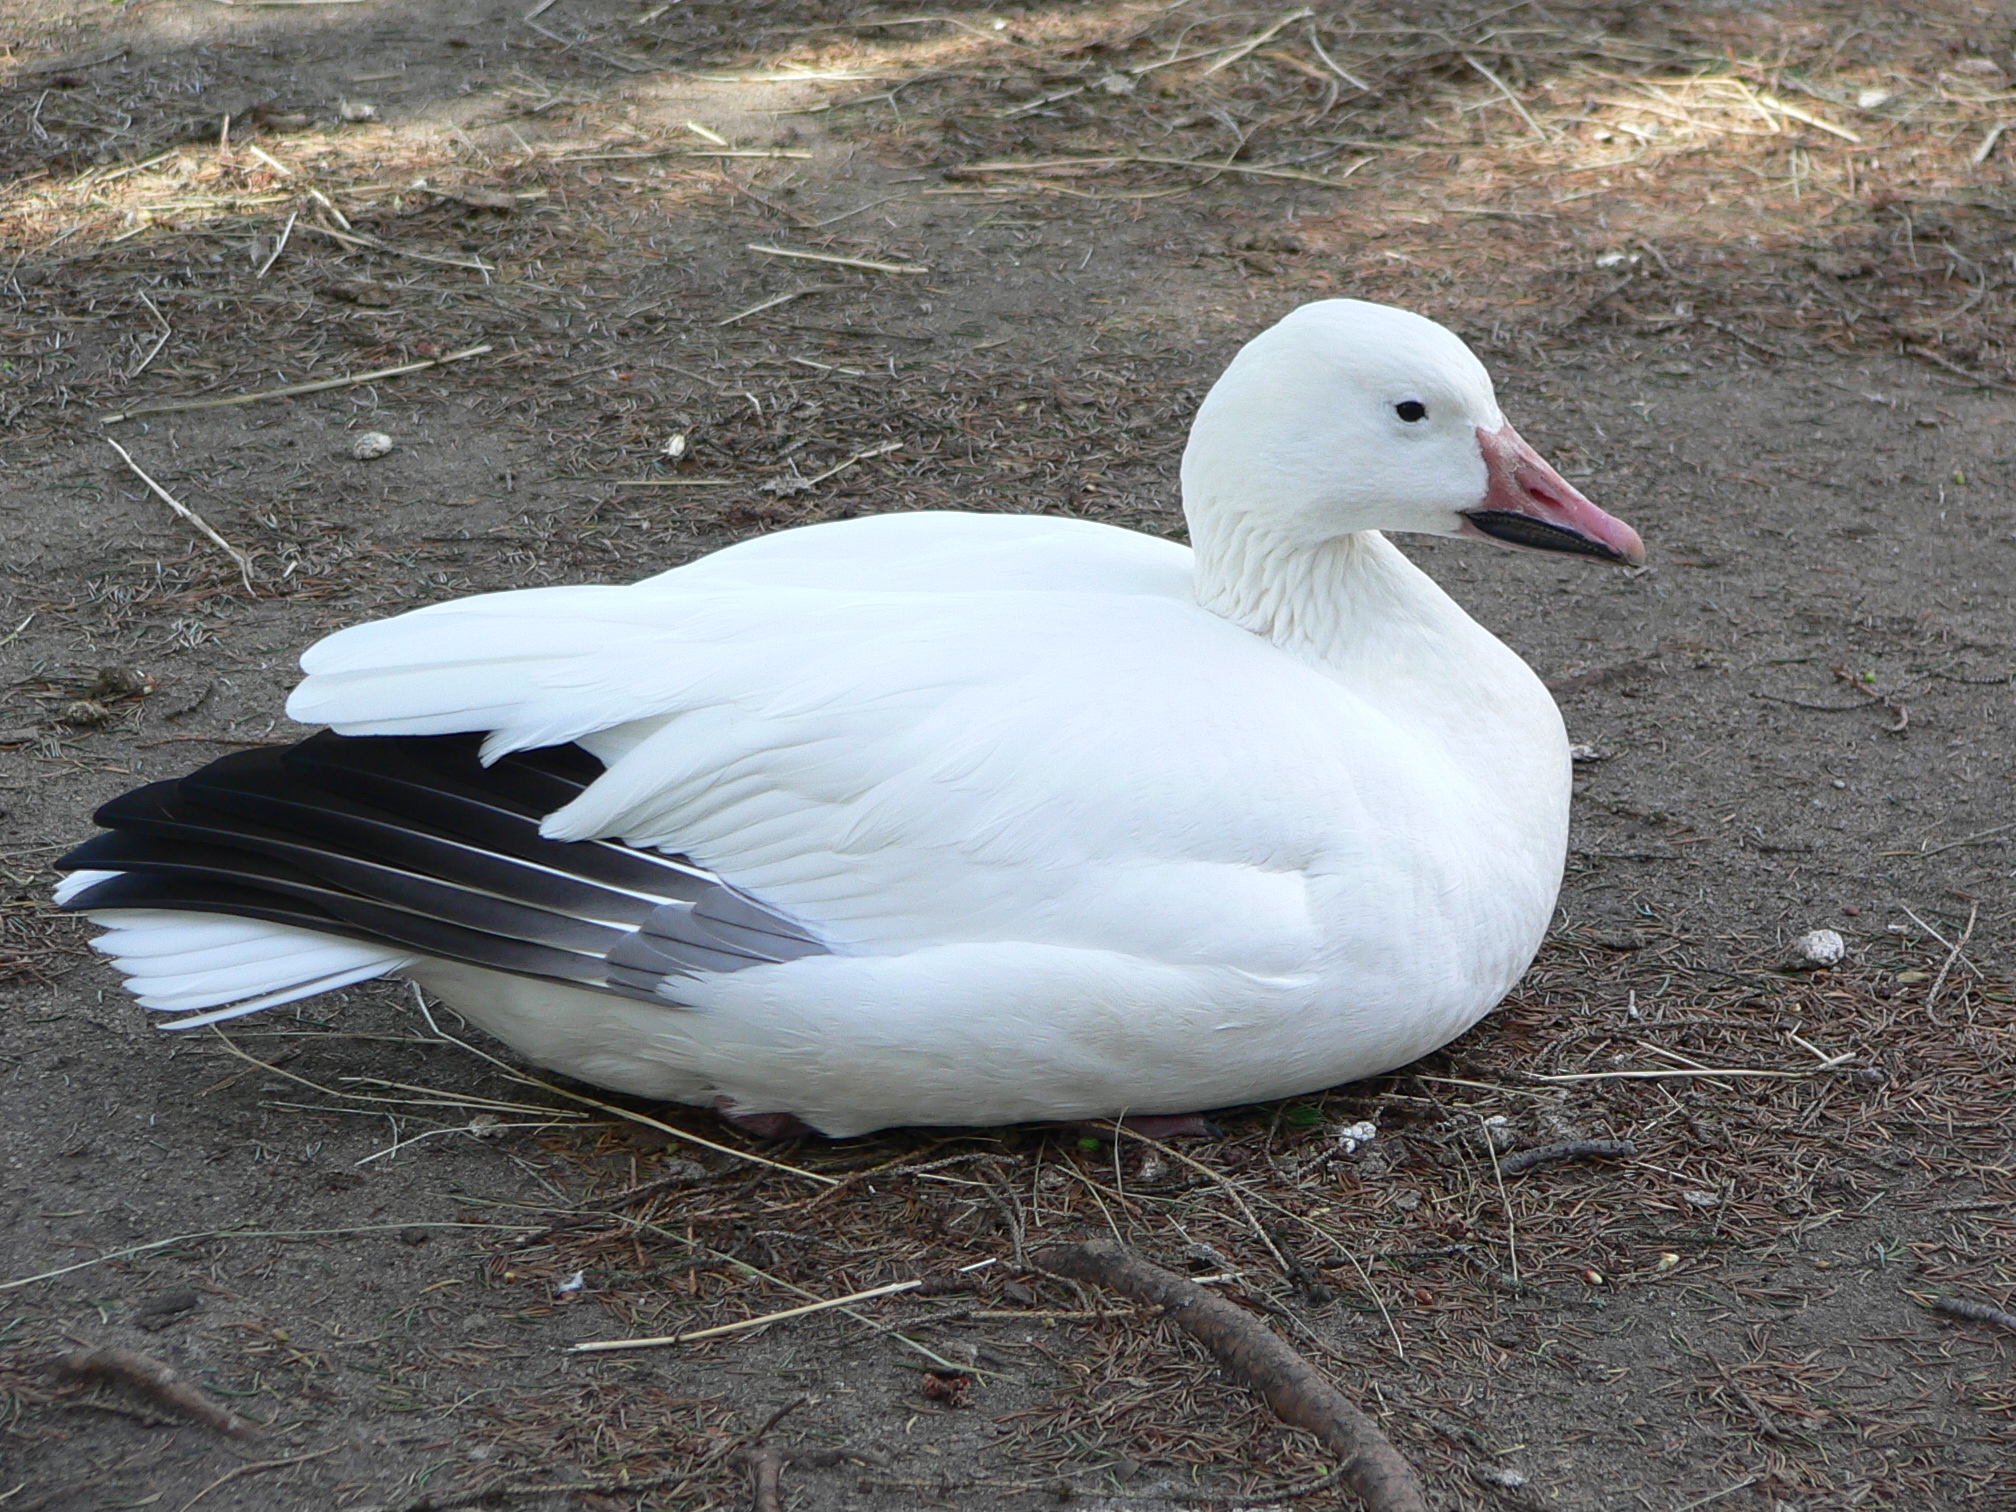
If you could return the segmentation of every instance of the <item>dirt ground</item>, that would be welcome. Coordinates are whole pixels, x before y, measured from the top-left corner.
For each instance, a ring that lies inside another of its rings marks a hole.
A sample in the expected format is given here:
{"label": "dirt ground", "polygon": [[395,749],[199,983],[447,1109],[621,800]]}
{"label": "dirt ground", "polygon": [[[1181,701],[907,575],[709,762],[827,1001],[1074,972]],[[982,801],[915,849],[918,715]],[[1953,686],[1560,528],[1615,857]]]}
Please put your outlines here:
{"label": "dirt ground", "polygon": [[[1331,1467],[1163,1322],[1017,1269],[1038,1238],[1111,1232],[1260,1312],[1385,1425],[1447,1509],[2016,1509],[2016,1335],[1934,1310],[1940,1298],[2016,1307],[2011,920],[2016,907],[2016,273],[2011,11],[1962,3],[1258,8],[1041,3],[911,13],[806,0],[14,3],[0,14],[0,1131],[0,1509],[500,1506],[691,1509],[749,1504],[732,1452],[780,1409],[789,1508],[1273,1505]],[[1635,574],[1443,541],[1402,544],[1551,681],[1584,754],[1558,929],[1506,1007],[1407,1073],[1221,1117],[1222,1139],[1116,1151],[1073,1130],[921,1131],[757,1150],[710,1118],[541,1082],[386,985],[164,1040],[47,900],[52,865],[104,798],[245,744],[289,738],[278,714],[300,650],[336,626],[487,588],[642,577],[741,536],[816,519],[919,507],[1061,512],[1180,535],[1175,471],[1189,412],[1236,345],[1298,302],[1339,293],[1403,303],[1452,324],[1486,357],[1513,422],[1651,547]],[[230,1439],[132,1391],[65,1379],[51,1361],[85,1345],[128,1346],[167,1362],[262,1429]],[[921,1275],[934,1288],[668,1350],[570,1357],[570,1342],[695,1330]],[[1501,1173],[1495,1157],[1572,1138],[1630,1139],[1637,1154]],[[453,358],[400,376],[238,406],[111,415]],[[246,557],[235,562],[145,489],[109,440]],[[1846,937],[1837,969],[1791,970],[1791,942],[1815,927]],[[964,1407],[926,1396],[929,1369],[966,1372]]]}

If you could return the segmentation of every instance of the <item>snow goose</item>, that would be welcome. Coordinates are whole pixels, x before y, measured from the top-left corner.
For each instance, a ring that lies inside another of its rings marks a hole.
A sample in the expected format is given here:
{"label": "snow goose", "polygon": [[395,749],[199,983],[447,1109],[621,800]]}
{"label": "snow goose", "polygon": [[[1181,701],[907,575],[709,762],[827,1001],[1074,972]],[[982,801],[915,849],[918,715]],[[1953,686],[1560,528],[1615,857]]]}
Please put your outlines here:
{"label": "snow goose", "polygon": [[243,752],[114,800],[96,816],[107,831],[68,855],[59,901],[107,930],[96,942],[169,1029],[200,1026],[387,974],[408,978],[533,1062],[628,1094],[716,1106],[753,1123],[788,1114],[833,1137],[893,1126],[1178,1113],[1311,1091],[1399,1066],[1445,1043],[1492,1009],[1528,966],[1549,923],[1564,860],[1571,768],[1559,713],[1534,673],[1385,540],[1382,530],[1475,537],[1624,564],[1643,561],[1640,538],[1571,487],[1507,424],[1477,357],[1441,325],[1399,309],[1337,299],[1303,306],[1244,346],[1198,410],[1180,472],[1192,547],[1081,520],[943,512],[864,517],[755,538],[635,585],[542,588],[455,600],[338,632],[308,650],[288,714],[328,730],[287,749]]}

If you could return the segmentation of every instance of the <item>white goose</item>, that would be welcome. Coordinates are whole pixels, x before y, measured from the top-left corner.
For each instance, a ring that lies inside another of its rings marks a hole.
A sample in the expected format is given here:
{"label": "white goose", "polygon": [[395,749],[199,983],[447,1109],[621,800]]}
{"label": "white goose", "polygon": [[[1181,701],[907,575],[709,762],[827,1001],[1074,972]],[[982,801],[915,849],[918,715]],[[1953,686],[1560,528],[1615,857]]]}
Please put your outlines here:
{"label": "white goose", "polygon": [[1397,1067],[1446,1042],[1491,1010],[1527,968],[1549,923],[1564,859],[1570,780],[1564,728],[1540,680],[1378,533],[1478,536],[1631,564],[1644,559],[1639,537],[1570,487],[1505,423],[1484,368],[1459,339],[1427,318],[1339,299],[1300,308],[1242,349],[1199,410],[1181,469],[1193,549],[1107,526],[1049,517],[917,512],[820,525],[752,540],[633,586],[530,589],[450,602],[336,633],[309,650],[288,714],[333,729],[282,752],[245,752],[108,804],[58,897],[108,930],[98,941],[148,1008],[194,1011],[165,1027],[196,1026],[387,974],[408,977],[533,1062],[630,1094],[712,1105],[762,1128],[795,1117],[833,1137],[890,1126],[1171,1114],[1310,1091]]}

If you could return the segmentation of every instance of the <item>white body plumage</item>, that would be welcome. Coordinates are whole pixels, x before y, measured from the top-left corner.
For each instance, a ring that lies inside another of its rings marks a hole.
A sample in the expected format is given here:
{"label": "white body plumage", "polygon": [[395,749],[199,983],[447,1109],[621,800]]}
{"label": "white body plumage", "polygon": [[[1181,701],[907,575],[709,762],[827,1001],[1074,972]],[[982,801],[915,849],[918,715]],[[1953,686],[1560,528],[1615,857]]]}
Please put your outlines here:
{"label": "white body plumage", "polygon": [[[336,633],[309,651],[289,714],[347,735],[487,732],[487,754],[574,741],[606,762],[607,772],[540,826],[550,839],[607,838],[679,852],[816,934],[826,953],[678,979],[657,1004],[396,950],[232,918],[106,911],[104,949],[187,1008],[287,993],[289,953],[302,955],[295,982],[400,971],[537,1063],[635,1094],[795,1115],[834,1136],[900,1123],[955,1124],[1183,1111],[1303,1092],[1396,1067],[1449,1040],[1494,1007],[1531,961],[1552,915],[1566,843],[1571,763],[1558,710],[1535,675],[1377,533],[1377,526],[1454,533],[1497,481],[1478,437],[1504,426],[1481,369],[1453,337],[1415,316],[1334,301],[1305,309],[1249,346],[1205,404],[1185,463],[1185,501],[1198,551],[1111,527],[1046,517],[908,514],[816,526],[746,542],[632,587],[547,588],[461,600]],[[1383,435],[1400,392],[1449,417],[1441,435]],[[207,950],[197,985],[174,962]]]}

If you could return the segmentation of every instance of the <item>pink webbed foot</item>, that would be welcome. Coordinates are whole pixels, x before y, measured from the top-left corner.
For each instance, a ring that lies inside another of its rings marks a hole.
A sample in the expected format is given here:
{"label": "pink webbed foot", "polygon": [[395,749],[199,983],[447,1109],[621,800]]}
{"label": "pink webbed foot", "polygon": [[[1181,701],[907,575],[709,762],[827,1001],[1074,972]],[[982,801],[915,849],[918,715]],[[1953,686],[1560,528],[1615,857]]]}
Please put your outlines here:
{"label": "pink webbed foot", "polygon": [[715,1111],[722,1120],[738,1130],[755,1138],[780,1141],[817,1135],[818,1131],[791,1113],[765,1113],[745,1114],[733,1112],[727,1099],[721,1098],[715,1101]]}

